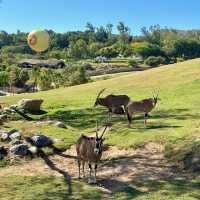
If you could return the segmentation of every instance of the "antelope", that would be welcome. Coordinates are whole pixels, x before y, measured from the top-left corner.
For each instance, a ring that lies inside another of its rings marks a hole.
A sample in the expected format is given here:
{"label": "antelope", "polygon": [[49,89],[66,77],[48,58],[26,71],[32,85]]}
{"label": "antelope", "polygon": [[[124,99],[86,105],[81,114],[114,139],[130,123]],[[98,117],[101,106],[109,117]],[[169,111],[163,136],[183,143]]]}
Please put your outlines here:
{"label": "antelope", "polygon": [[103,98],[100,98],[100,96],[105,90],[105,88],[98,93],[96,100],[94,104],[94,108],[95,107],[99,105],[103,106],[107,108],[108,108],[109,116],[112,113],[121,114],[125,113],[122,111],[123,107],[126,113],[126,109],[128,102],[129,104],[130,98],[126,95],[113,95],[111,94]]}
{"label": "antelope", "polygon": [[133,101],[129,102],[128,106],[127,104],[127,116],[129,123],[129,127],[130,127],[132,120],[132,116],[136,113],[140,112],[144,113],[144,124],[146,127],[147,119],[148,117],[150,112],[154,109],[156,105],[158,100],[161,100],[158,98],[158,94],[157,93],[156,98],[153,94],[153,98],[144,99],[140,101],[135,101],[135,102]]}
{"label": "antelope", "polygon": [[95,165],[94,170],[95,182],[96,184],[96,176],[98,163],[100,160],[102,155],[103,147],[103,143],[105,138],[103,138],[103,136],[108,126],[109,125],[106,125],[100,137],[98,134],[98,126],[97,124],[96,132],[96,136],[94,137],[90,137],[83,135],[77,140],[76,147],[77,157],[79,174],[78,178],[80,179],[81,177],[80,173],[81,163],[82,165],[82,169],[83,177],[85,177],[85,172],[84,170],[85,166],[85,162],[87,162],[90,170],[90,179],[91,181],[92,167],[92,163],[96,164]]}

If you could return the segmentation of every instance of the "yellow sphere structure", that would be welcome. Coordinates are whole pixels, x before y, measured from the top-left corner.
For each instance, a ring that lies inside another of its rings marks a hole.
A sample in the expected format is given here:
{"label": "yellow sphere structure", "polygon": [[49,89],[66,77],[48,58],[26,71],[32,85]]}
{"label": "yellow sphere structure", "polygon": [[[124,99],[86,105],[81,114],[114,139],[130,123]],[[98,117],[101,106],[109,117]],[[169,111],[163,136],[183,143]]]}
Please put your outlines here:
{"label": "yellow sphere structure", "polygon": [[50,40],[50,37],[47,31],[43,30],[33,30],[33,31],[29,33],[28,38],[27,40],[29,45],[34,51],[38,52],[42,52],[48,49]]}

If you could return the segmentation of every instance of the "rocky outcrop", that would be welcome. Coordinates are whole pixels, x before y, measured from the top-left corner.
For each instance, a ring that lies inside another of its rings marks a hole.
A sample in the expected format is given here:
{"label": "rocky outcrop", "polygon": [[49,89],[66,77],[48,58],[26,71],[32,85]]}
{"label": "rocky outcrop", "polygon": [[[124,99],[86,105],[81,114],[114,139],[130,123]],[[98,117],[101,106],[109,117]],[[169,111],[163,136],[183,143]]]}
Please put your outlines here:
{"label": "rocky outcrop", "polygon": [[43,100],[41,99],[23,99],[18,102],[18,107],[19,107],[25,110],[32,112],[39,112],[41,110],[41,106],[43,102]]}

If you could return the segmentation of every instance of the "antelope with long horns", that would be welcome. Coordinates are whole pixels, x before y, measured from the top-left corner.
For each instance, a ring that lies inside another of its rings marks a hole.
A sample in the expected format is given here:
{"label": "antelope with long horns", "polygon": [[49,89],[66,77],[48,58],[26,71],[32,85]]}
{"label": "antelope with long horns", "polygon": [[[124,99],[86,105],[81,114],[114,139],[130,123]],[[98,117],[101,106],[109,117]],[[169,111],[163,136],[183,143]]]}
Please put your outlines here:
{"label": "antelope with long horns", "polygon": [[94,183],[96,183],[96,176],[98,163],[100,160],[102,155],[104,138],[103,137],[104,134],[109,125],[106,125],[101,135],[102,136],[99,136],[98,131],[98,126],[97,124],[96,131],[96,136],[94,137],[90,137],[83,135],[78,139],[76,144],[76,148],[78,163],[79,176],[77,177],[81,178],[81,163],[82,165],[82,169],[83,177],[85,177],[85,172],[84,170],[85,166],[85,162],[87,162],[89,166],[90,172],[90,179],[91,181],[92,169],[92,164],[94,164],[94,175],[95,179]]}
{"label": "antelope with long horns", "polygon": [[94,104],[94,107],[100,105],[105,107],[108,108],[109,114],[114,113],[118,114],[122,114],[124,113],[123,110],[123,108],[126,113],[126,108],[130,100],[130,98],[126,95],[114,95],[110,94],[103,98],[100,98],[100,96],[105,90],[105,88],[98,93],[96,100]]}
{"label": "antelope with long horns", "polygon": [[132,120],[132,116],[137,113],[144,113],[144,124],[146,127],[147,121],[147,117],[148,119],[149,114],[155,107],[158,101],[159,100],[161,100],[158,97],[158,92],[156,96],[154,96],[154,93],[152,98],[144,99],[140,101],[133,101],[129,102],[129,104],[127,106],[127,116],[129,124],[129,128],[130,127]]}

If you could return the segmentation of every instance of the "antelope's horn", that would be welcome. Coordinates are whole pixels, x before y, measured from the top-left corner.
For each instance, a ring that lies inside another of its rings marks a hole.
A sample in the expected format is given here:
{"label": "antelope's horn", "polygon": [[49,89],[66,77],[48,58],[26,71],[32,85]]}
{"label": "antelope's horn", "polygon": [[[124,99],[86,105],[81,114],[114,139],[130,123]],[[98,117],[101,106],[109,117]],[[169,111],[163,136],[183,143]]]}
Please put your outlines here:
{"label": "antelope's horn", "polygon": [[98,138],[98,121],[96,121],[96,138]]}
{"label": "antelope's horn", "polygon": [[106,125],[100,138],[102,138],[108,126],[109,125]]}
{"label": "antelope's horn", "polygon": [[98,99],[103,92],[104,92],[106,88],[103,89],[98,93],[97,98]]}

